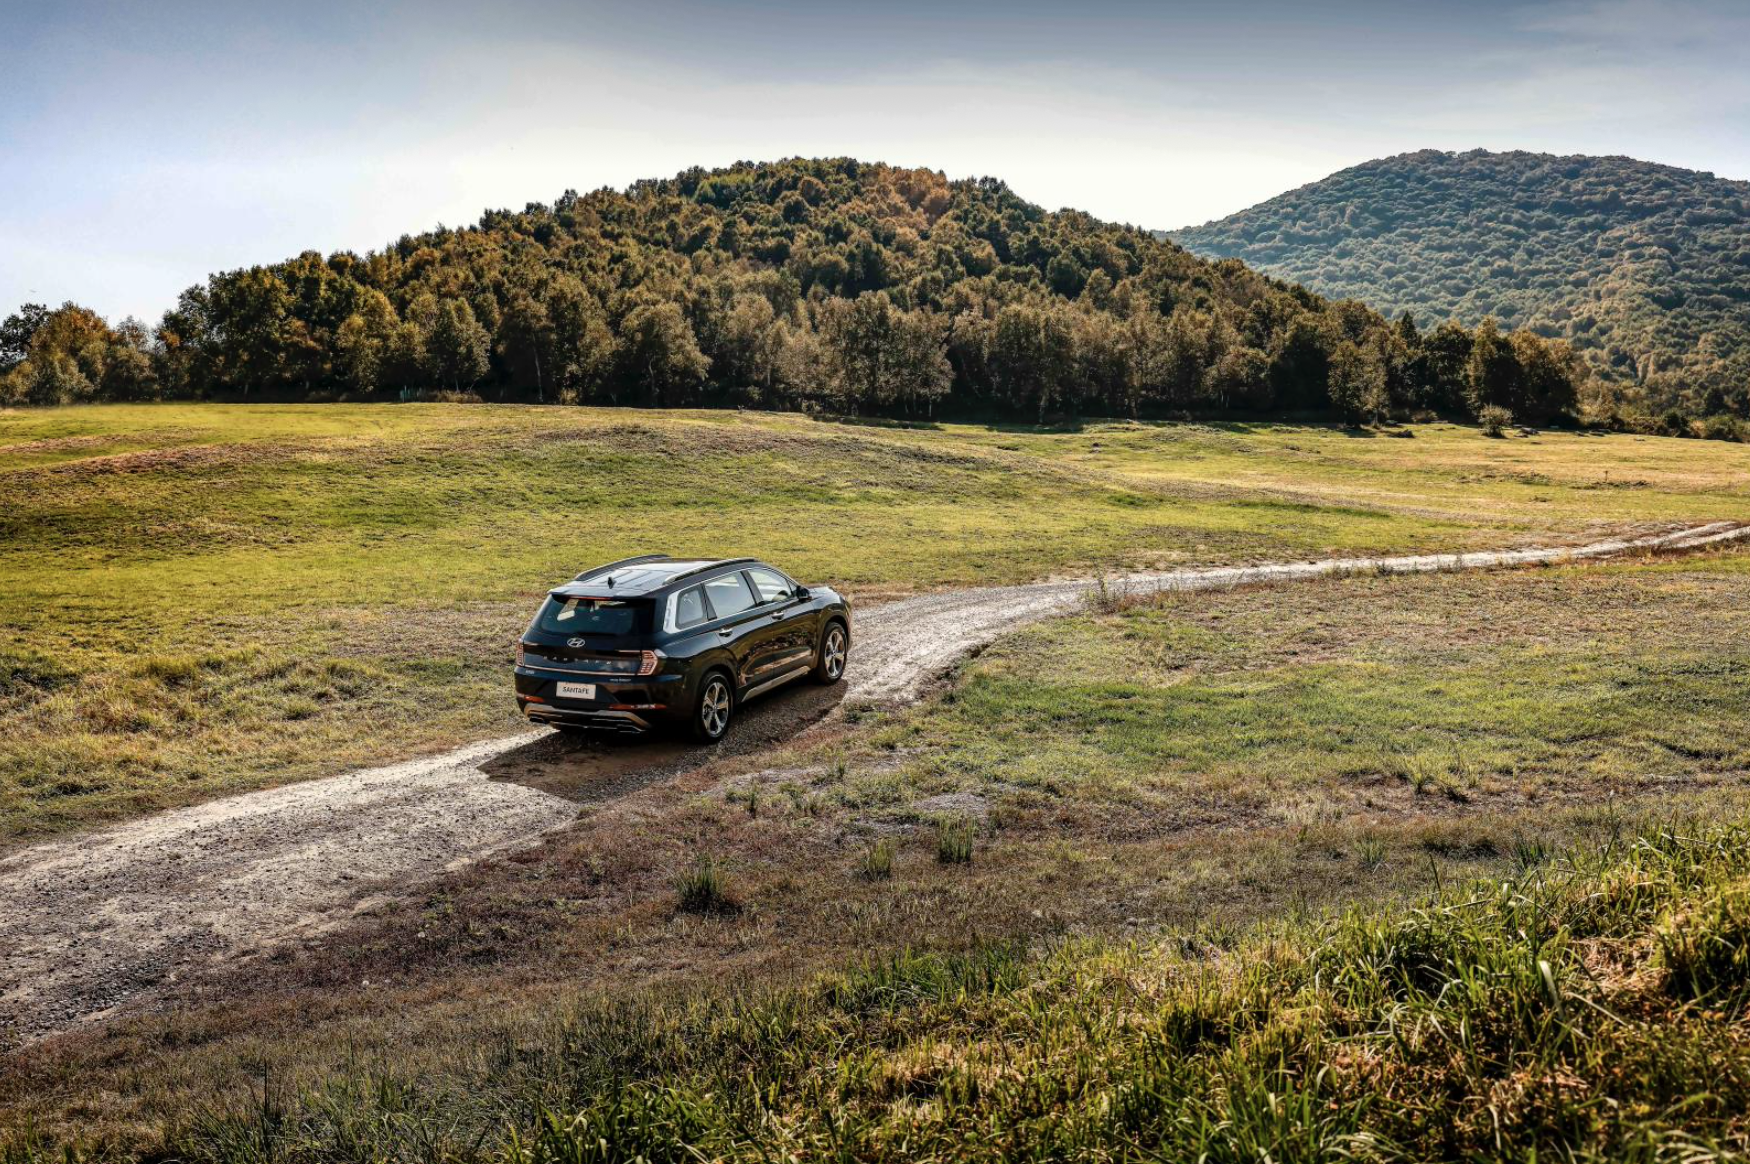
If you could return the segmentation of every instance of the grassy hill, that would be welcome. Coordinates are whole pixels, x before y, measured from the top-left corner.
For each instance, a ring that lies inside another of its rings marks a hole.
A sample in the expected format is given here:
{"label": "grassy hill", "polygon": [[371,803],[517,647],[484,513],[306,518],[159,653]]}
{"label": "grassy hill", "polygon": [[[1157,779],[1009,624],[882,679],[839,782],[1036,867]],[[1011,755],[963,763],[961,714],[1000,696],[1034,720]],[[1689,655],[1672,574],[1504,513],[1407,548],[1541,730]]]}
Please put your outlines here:
{"label": "grassy hill", "polygon": [[1408,310],[1424,323],[1452,318],[1474,326],[1487,317],[1569,342],[1599,375],[1616,383],[1642,386],[1652,408],[1683,402],[1699,415],[1727,409],[1750,416],[1750,183],[1627,158],[1479,152],[1424,151],[1366,162],[1213,223],[1171,232],[1172,238],[1203,256],[1240,258],[1253,267],[1333,297],[1355,297],[1392,316]]}

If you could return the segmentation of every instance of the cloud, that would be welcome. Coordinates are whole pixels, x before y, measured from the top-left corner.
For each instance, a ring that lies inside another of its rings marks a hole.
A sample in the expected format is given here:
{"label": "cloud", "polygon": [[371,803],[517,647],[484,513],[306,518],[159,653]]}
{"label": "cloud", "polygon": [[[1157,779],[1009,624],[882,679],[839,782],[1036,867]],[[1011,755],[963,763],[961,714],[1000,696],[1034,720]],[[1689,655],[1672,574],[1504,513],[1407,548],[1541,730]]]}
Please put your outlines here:
{"label": "cloud", "polygon": [[489,8],[459,0],[397,5],[86,7],[42,7],[0,51],[0,239],[19,240],[0,265],[0,312],[27,294],[153,316],[208,271],[285,257],[304,248],[367,250],[439,222],[471,223],[481,210],[744,159],[844,154],[1001,178],[1046,207],[1075,206],[1107,218],[1169,228],[1222,215],[1370,157],[1422,148],[1518,148],[1624,154],[1750,175],[1749,86],[1736,62],[1750,16],[1741,4],[1599,0],[1558,4],[1409,5],[1368,0],[1339,4],[1092,3],[1073,9],[1036,2],[734,5],[503,0]]}

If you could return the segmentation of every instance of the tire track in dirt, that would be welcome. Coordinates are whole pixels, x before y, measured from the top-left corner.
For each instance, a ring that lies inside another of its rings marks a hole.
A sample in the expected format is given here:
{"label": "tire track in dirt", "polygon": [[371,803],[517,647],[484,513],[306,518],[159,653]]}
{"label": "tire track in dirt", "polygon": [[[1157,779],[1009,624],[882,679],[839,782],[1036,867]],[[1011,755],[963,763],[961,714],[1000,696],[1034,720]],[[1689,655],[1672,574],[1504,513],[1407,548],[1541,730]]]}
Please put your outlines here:
{"label": "tire track in dirt", "polygon": [[[539,774],[562,765],[588,778],[591,799],[617,796],[697,766],[713,754],[758,752],[828,713],[840,696],[849,704],[891,705],[909,702],[960,659],[1020,625],[1079,608],[1090,591],[1087,579],[943,592],[899,600],[856,614],[853,662],[842,688],[794,691],[750,706],[717,752],[671,743],[576,748],[541,730],[479,743],[446,754],[218,800],[18,851],[0,861],[0,1050],[96,1017],[135,997],[165,992],[181,973],[347,919],[359,906],[481,857],[530,841],[575,819],[579,797]],[[1128,575],[1106,582],[1123,592],[1176,591],[1302,580],[1356,572],[1417,573],[1597,559],[1638,551],[1687,551],[1750,538],[1750,526],[1718,522],[1647,537],[1616,539],[1568,548],[1328,560]]]}

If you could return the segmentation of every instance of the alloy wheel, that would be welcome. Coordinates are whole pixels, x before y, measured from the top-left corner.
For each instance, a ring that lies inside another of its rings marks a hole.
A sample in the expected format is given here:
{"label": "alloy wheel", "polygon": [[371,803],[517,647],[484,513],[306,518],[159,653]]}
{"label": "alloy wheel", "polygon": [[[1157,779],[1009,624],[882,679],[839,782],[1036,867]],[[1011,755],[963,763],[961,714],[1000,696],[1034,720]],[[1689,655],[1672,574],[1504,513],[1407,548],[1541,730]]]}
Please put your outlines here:
{"label": "alloy wheel", "polygon": [[846,649],[845,636],[842,628],[835,625],[828,632],[823,648],[823,660],[825,672],[828,678],[835,680],[841,676],[844,670],[846,659]]}
{"label": "alloy wheel", "polygon": [[727,727],[730,715],[731,697],[726,683],[719,677],[713,677],[707,684],[701,697],[700,718],[701,725],[708,736],[715,738],[723,734]]}

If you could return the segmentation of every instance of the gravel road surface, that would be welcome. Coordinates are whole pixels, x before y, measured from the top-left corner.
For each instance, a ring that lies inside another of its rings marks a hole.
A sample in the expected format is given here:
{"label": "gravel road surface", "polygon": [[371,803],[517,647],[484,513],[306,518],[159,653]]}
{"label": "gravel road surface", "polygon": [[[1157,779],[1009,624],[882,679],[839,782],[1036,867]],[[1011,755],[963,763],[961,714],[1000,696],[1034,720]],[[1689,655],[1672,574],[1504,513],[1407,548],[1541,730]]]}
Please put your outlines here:
{"label": "gravel road surface", "polygon": [[[440,756],[237,796],[18,851],[0,859],[0,1051],[102,1014],[130,999],[167,989],[178,973],[346,918],[363,904],[459,865],[529,841],[574,819],[580,798],[542,787],[538,774],[556,739],[543,730],[477,744]],[[905,703],[962,657],[1021,624],[1077,608],[1091,587],[1079,580],[934,593],[890,603],[856,614],[855,646],[841,697],[852,704]],[[1122,591],[1187,590],[1314,578],[1354,571],[1413,573],[1599,558],[1642,549],[1686,550],[1750,537],[1750,527],[1718,523],[1658,535],[1568,548],[1289,563],[1142,574],[1107,580]],[[587,757],[596,769],[592,798],[621,794],[702,762],[705,751],[668,743],[603,748]],[[758,751],[829,709],[832,699],[818,689],[781,694],[752,705],[723,746],[733,752]]]}

